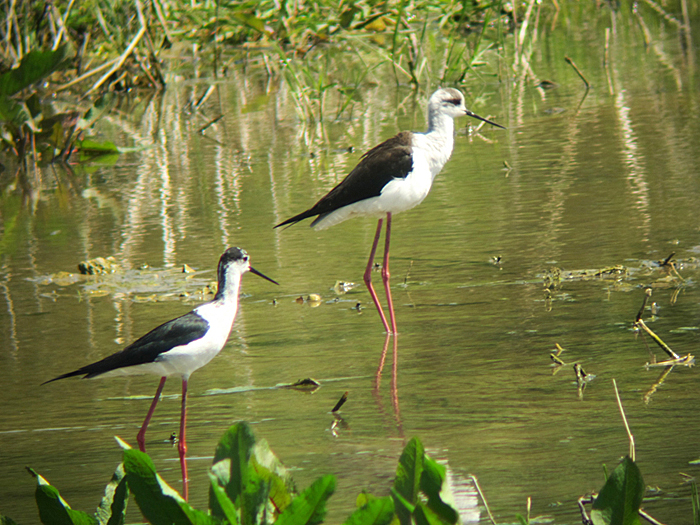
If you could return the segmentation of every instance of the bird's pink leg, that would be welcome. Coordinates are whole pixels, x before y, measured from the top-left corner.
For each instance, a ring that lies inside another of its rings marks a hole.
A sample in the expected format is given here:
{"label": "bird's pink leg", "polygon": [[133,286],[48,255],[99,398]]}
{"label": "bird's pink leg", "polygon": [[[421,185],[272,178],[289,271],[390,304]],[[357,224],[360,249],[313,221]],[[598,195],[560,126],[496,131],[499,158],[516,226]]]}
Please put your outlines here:
{"label": "bird's pink leg", "polygon": [[182,400],[181,421],[179,438],[178,443],[178,449],[180,460],[183,483],[183,496],[186,502],[188,499],[188,483],[186,459],[185,455],[187,450],[186,441],[186,412],[187,380],[183,378],[182,385]]}
{"label": "bird's pink leg", "polygon": [[384,260],[382,270],[382,278],[386,293],[391,322],[392,331],[389,333],[397,334],[397,329],[394,309],[393,306],[393,302],[390,289],[389,252],[390,245],[391,223],[392,215],[390,211],[387,215],[385,238],[385,247]]}
{"label": "bird's pink leg", "polygon": [[364,281],[375,304],[386,332],[391,334],[391,331],[380,303],[371,281],[371,274],[375,255],[383,223],[383,219],[379,219],[375,236],[368,262],[364,275]]}
{"label": "bird's pink leg", "polygon": [[155,410],[158,401],[162,392],[165,382],[167,378],[162,376],[155,395],[145,419],[139,432],[137,435],[137,441],[141,452],[145,452],[145,434],[149,423]]}

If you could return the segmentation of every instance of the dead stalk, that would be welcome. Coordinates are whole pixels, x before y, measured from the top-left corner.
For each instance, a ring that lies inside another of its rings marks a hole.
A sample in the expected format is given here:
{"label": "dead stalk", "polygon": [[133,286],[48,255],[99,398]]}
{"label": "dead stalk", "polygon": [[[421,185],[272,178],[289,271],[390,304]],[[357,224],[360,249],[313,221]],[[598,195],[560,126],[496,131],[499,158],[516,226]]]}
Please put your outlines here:
{"label": "dead stalk", "polygon": [[682,358],[677,354],[658,336],[647,326],[641,318],[636,321],[636,325],[644,330],[657,344],[661,348],[666,352],[668,356],[675,360],[679,360]]}
{"label": "dead stalk", "polygon": [[139,31],[121,56],[117,60],[107,73],[106,73],[82,96],[84,97],[95,91],[115,72],[120,69],[126,60],[131,54],[136,46],[146,33],[146,27],[142,25]]}
{"label": "dead stalk", "polygon": [[483,493],[479,484],[478,480],[475,475],[469,475],[470,479],[472,480],[474,484],[478,494],[482,501],[487,512],[488,516],[490,520],[493,525],[497,525],[494,517],[491,512],[487,501]]}
{"label": "dead stalk", "polygon": [[636,460],[635,445],[634,438],[630,430],[623,407],[621,401],[615,379],[612,379],[613,384],[618,405],[625,428],[628,435],[629,440],[630,444],[630,457],[633,462],[637,461]]}
{"label": "dead stalk", "polygon": [[566,56],[565,57],[565,61],[572,66],[572,67],[581,79],[586,87],[586,91],[590,90],[590,85],[585,77],[570,57]]}

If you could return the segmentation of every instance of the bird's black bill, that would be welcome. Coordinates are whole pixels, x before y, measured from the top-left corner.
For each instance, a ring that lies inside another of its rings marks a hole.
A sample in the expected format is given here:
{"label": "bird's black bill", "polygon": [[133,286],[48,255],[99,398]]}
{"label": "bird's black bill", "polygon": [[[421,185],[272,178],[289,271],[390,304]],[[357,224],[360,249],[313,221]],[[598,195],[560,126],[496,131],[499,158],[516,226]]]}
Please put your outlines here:
{"label": "bird's black bill", "polygon": [[280,285],[276,281],[270,278],[258,271],[251,267],[250,266],[249,271],[252,273],[269,281],[277,285]]}
{"label": "bird's black bill", "polygon": [[498,124],[480,116],[468,110],[467,111],[466,115],[475,118],[484,122],[502,129],[506,129],[505,127]]}

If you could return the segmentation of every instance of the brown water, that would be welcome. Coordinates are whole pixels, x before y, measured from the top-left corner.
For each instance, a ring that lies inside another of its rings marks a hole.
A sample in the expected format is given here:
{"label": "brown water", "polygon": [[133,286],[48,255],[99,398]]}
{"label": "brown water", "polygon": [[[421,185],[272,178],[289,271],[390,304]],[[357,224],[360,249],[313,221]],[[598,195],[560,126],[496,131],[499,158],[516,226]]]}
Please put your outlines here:
{"label": "brown water", "polygon": [[[700,250],[700,186],[696,158],[700,145],[698,81],[680,53],[676,35],[662,35],[648,52],[633,29],[621,30],[607,75],[598,45],[582,46],[572,57],[594,85],[583,101],[583,86],[559,53],[561,42],[543,43],[531,62],[536,73],[561,85],[544,92],[502,70],[502,83],[466,85],[468,107],[508,127],[467,134],[461,120],[453,156],[422,206],[395,217],[392,239],[393,286],[399,331],[394,364],[391,340],[380,381],[375,377],[386,340],[363,285],[340,297],[332,289],[338,280],[360,283],[376,222],[360,218],[318,233],[303,225],[273,231],[274,224],[308,207],[347,173],[363,151],[400,129],[423,129],[425,92],[415,100],[407,90],[372,86],[362,89],[363,101],[339,121],[300,123],[289,88],[231,72],[198,114],[187,108],[210,84],[173,82],[162,99],[133,96],[99,124],[98,133],[118,144],[146,148],[120,156],[114,165],[43,173],[43,190],[24,201],[20,191],[5,187],[1,202],[0,335],[0,511],[21,523],[37,522],[32,480],[23,469],[27,464],[45,476],[74,508],[92,512],[120,456],[115,434],[132,443],[158,382],[154,377],[39,383],[114,352],[158,324],[197,305],[222,251],[233,244],[247,249],[254,266],[281,283],[280,288],[247,274],[240,312],[229,342],[219,357],[191,377],[188,433],[191,503],[206,509],[208,482],[206,471],[219,436],[234,422],[247,420],[292,471],[300,488],[326,472],[338,476],[338,488],[330,503],[329,523],[344,520],[361,490],[387,495],[400,452],[409,437],[419,436],[431,454],[447,463],[457,480],[476,474],[499,522],[513,522],[531,496],[534,515],[547,515],[558,523],[579,523],[576,498],[603,486],[603,464],[610,470],[629,448],[611,382],[615,377],[636,444],[637,462],[649,487],[645,509],[663,522],[692,523],[690,492],[679,472],[697,475],[700,388],[695,368],[676,367],[646,400],[663,370],[643,368],[649,357],[645,341],[660,360],[665,356],[650,340],[636,337],[631,328],[648,284],[659,312],[644,319],[679,354],[697,353],[700,334],[699,254]],[[147,436],[149,452],[166,480],[180,490],[178,452],[166,441],[179,423],[179,380],[170,379]],[[78,261],[112,255],[127,274],[67,284],[50,278],[55,271],[75,272]],[[606,278],[566,279],[567,272],[616,266],[626,266],[628,274]],[[269,386],[314,377],[323,384],[314,394]],[[572,366],[575,361],[594,377],[580,396]],[[674,251],[682,282],[656,265]],[[346,390],[350,394],[337,429],[329,411]],[[549,355],[557,343],[564,347],[564,368],[553,370]],[[542,276],[556,268],[563,270],[561,283],[546,291]],[[196,132],[221,111],[225,118],[202,134]],[[311,293],[322,295],[318,306],[296,301]],[[179,274],[184,263],[198,272]],[[140,519],[132,501],[131,521]]]}

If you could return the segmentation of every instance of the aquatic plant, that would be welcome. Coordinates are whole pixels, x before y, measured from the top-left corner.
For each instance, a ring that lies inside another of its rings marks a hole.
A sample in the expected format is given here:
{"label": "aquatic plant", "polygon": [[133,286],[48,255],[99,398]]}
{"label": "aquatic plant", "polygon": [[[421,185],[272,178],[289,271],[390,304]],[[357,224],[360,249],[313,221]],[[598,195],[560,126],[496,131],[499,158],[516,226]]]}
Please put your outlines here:
{"label": "aquatic plant", "polygon": [[[117,468],[94,515],[72,509],[56,489],[43,477],[29,469],[37,481],[35,496],[41,522],[45,525],[123,525],[130,492],[147,522],[155,525],[176,524],[216,525],[221,524],[255,524],[298,525],[322,523],[325,517],[327,501],[335,490],[335,476],[323,475],[298,495],[290,474],[263,440],[256,440],[247,423],[238,423],[225,432],[218,443],[210,473],[209,510],[205,512],[193,508],[159,476],[153,463],[148,455],[132,448],[117,438],[124,449],[123,461]],[[450,499],[445,468],[426,454],[420,441],[414,437],[406,446],[401,456],[390,496],[377,497],[364,493],[357,498],[358,506],[345,523],[349,525],[388,525],[398,519],[400,523],[453,524],[458,522],[458,513]],[[0,524],[11,525],[16,522],[0,515]]]}

